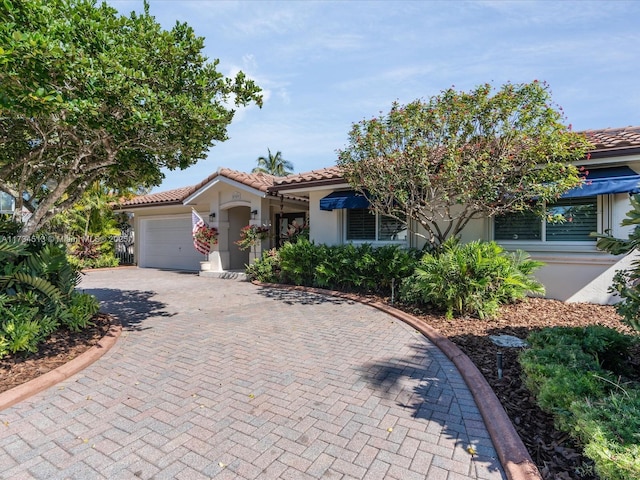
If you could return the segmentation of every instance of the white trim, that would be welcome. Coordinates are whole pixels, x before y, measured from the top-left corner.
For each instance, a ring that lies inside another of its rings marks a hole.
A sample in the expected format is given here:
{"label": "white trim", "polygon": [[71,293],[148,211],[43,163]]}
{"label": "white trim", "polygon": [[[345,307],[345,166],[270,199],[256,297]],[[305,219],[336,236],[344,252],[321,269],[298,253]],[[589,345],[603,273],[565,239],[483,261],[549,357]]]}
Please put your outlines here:
{"label": "white trim", "polygon": [[266,198],[266,193],[237,181],[228,178],[222,175],[218,174],[218,176],[193,193],[183,201],[183,205],[187,205],[203,194],[208,190],[219,183],[223,183],[245,191],[262,198]]}
{"label": "white trim", "polygon": [[251,208],[252,202],[248,200],[232,200],[219,205],[219,210],[222,211],[222,210],[226,210],[237,207],[246,207]]}
{"label": "white trim", "polygon": [[[277,189],[278,185],[275,186],[278,195],[286,195],[292,193],[303,193],[307,192],[325,190],[329,192],[328,194],[334,191],[346,188],[354,189],[351,185],[347,183],[338,183],[336,184],[325,185],[310,187],[306,187],[302,186],[299,188],[284,188],[284,184],[282,190]],[[311,180],[306,183],[312,182]]]}

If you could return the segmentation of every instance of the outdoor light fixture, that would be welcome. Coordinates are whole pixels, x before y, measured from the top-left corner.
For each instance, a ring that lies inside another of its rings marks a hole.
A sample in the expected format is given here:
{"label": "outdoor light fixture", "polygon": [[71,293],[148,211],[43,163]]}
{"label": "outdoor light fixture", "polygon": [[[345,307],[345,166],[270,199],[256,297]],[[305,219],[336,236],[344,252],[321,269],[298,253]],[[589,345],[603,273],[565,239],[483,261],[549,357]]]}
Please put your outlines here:
{"label": "outdoor light fixture", "polygon": [[258,213],[258,211],[259,210],[255,209],[250,212],[251,213],[251,217],[254,221]]}
{"label": "outdoor light fixture", "polygon": [[209,218],[210,221],[214,221],[216,217],[216,213],[215,212],[211,212],[213,213],[210,213]]}

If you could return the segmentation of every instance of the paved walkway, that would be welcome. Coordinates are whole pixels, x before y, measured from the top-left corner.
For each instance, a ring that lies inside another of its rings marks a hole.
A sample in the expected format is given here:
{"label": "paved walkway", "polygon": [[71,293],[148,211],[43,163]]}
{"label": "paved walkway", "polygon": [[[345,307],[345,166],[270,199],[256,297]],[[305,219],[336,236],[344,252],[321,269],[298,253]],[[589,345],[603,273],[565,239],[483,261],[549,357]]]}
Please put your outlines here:
{"label": "paved walkway", "polygon": [[[126,326],[117,344],[101,359],[77,375],[0,413],[0,479],[201,479],[307,479],[504,479],[505,475],[475,403],[455,367],[430,341],[407,325],[371,307],[336,298],[256,286],[233,280],[202,278],[192,274],[136,269],[116,269],[88,273],[80,286],[103,301],[104,310],[117,314]],[[466,449],[472,445],[479,454],[473,457]]]}

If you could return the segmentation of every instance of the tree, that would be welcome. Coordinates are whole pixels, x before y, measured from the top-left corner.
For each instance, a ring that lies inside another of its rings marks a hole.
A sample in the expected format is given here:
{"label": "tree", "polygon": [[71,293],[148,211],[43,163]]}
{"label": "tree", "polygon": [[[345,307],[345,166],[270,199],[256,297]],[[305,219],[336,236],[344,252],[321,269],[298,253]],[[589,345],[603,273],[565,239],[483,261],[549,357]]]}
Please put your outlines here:
{"label": "tree", "polygon": [[289,161],[283,159],[281,151],[278,151],[274,156],[271,152],[268,148],[268,157],[260,156],[257,160],[257,166],[252,171],[252,173],[265,173],[281,177],[293,173],[294,165]]}
{"label": "tree", "polygon": [[232,99],[236,107],[263,103],[259,87],[240,71],[234,78],[227,78],[217,71],[218,59],[210,62],[201,53],[204,43],[187,24],[178,23],[170,30],[163,30],[150,13],[147,1],[143,13],[118,16],[116,10],[104,3],[97,5],[93,0],[4,0],[0,5],[0,128],[0,189],[15,197],[17,212],[24,206],[34,213],[23,226],[21,234],[29,235],[43,226],[57,213],[71,206],[94,181],[99,180],[111,189],[158,185],[163,177],[161,168],[184,169],[205,157],[208,148],[227,139],[227,128],[234,116],[234,110],[228,106]]}
{"label": "tree", "polygon": [[489,84],[482,85],[467,93],[449,89],[427,101],[417,100],[403,106],[396,102],[387,115],[354,124],[350,132],[348,147],[338,152],[338,163],[346,180],[369,200],[373,210],[400,220],[414,220],[426,230],[428,241],[434,246],[441,245],[449,236],[458,236],[470,219],[532,209],[542,210],[544,202],[553,201],[569,189],[581,183],[579,170],[570,163],[582,159],[591,145],[585,137],[572,132],[561,123],[562,114],[552,105],[548,85],[535,81],[527,84],[505,84],[494,95]]}

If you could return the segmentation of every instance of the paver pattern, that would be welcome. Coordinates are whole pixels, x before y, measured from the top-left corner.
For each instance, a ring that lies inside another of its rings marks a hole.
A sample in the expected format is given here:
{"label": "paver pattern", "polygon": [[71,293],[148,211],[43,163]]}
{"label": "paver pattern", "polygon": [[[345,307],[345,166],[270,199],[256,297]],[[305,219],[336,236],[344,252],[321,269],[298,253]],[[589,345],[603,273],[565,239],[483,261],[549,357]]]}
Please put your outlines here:
{"label": "paver pattern", "polygon": [[[506,478],[475,402],[455,367],[430,341],[410,327],[380,311],[347,300],[177,272],[136,269],[119,269],[89,272],[80,286],[103,301],[103,310],[117,314],[125,326],[120,340],[105,356],[75,376],[0,413],[0,478],[7,479],[228,479],[484,479],[489,480]],[[468,451],[470,445],[478,452],[473,457]]]}

